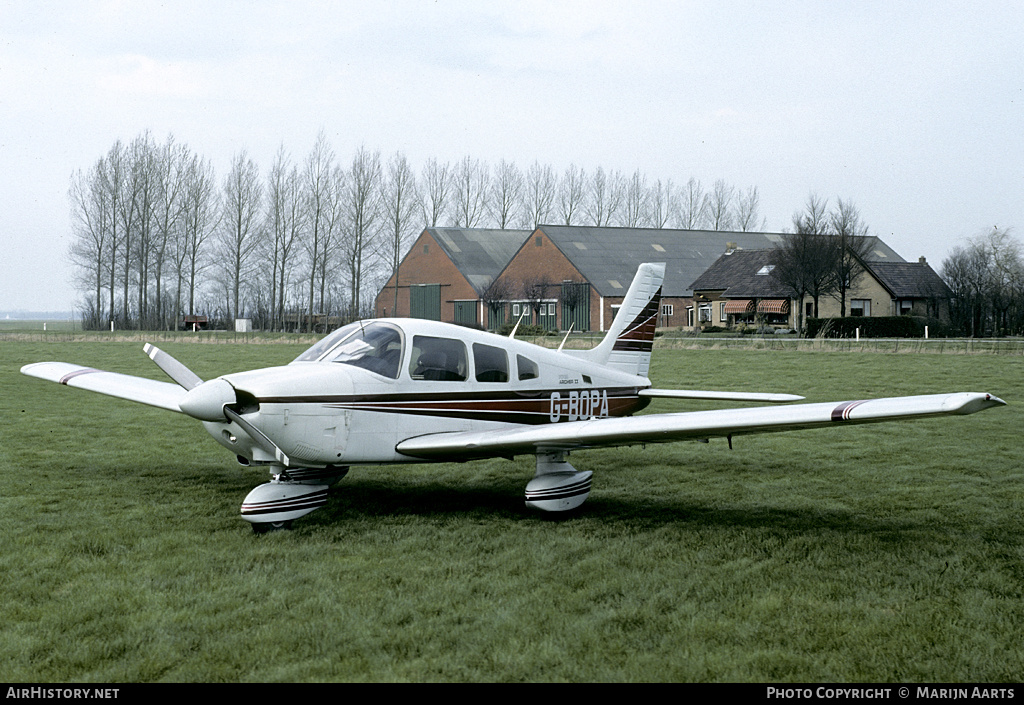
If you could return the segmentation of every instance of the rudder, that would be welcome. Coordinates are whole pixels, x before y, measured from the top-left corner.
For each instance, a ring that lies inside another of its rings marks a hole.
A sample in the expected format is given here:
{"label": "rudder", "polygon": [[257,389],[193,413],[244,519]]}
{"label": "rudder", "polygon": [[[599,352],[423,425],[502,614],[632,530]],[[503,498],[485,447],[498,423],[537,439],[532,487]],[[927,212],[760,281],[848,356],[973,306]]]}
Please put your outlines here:
{"label": "rudder", "polygon": [[648,374],[663,285],[666,263],[645,263],[640,265],[606,336],[598,346],[589,351],[583,351],[581,356],[595,363],[643,376]]}

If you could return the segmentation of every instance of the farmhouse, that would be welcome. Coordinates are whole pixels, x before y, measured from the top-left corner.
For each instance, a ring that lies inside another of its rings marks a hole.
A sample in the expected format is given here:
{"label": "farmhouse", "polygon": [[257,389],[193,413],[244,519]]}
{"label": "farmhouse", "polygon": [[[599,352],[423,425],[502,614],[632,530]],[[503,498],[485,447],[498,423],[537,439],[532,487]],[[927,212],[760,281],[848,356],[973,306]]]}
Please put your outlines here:
{"label": "farmhouse", "polygon": [[[776,254],[773,250],[736,250],[726,252],[692,283],[700,325],[731,327],[741,324],[796,328],[800,303],[792,297],[792,293],[771,276]],[[922,257],[917,263],[906,263],[879,240],[874,238],[861,263],[863,274],[855,279],[847,294],[848,316],[867,316],[917,315],[948,319],[950,291]],[[822,317],[840,316],[839,301],[831,295],[820,296],[818,315]],[[803,302],[805,319],[814,315],[813,302],[806,296]]]}

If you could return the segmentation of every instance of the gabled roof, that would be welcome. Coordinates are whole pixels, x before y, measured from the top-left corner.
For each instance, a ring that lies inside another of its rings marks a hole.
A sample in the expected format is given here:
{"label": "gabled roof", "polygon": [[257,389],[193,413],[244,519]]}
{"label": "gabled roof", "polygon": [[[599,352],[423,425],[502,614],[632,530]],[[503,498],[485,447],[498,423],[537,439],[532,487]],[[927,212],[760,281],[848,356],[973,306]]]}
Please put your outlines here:
{"label": "gabled roof", "polygon": [[[692,295],[692,283],[730,247],[739,251],[770,250],[782,242],[787,234],[777,233],[606,227],[542,225],[537,228],[546,235],[587,279],[601,296],[623,296],[639,265],[645,262],[666,262],[666,274],[663,286],[663,297],[687,297]],[[866,258],[871,261],[888,261],[903,262],[902,258],[878,238],[872,237]]]}
{"label": "gabled roof", "polygon": [[920,262],[872,262],[868,265],[879,281],[895,298],[907,299],[914,298],[951,298],[953,294],[949,288],[927,263]]}
{"label": "gabled roof", "polygon": [[439,244],[451,260],[478,294],[482,295],[533,231],[527,230],[513,230],[466,228],[427,228],[426,230]]}
{"label": "gabled roof", "polygon": [[723,291],[723,296],[731,298],[789,298],[788,288],[778,283],[770,274],[776,253],[772,250],[737,250],[719,257],[692,285],[693,291]]}

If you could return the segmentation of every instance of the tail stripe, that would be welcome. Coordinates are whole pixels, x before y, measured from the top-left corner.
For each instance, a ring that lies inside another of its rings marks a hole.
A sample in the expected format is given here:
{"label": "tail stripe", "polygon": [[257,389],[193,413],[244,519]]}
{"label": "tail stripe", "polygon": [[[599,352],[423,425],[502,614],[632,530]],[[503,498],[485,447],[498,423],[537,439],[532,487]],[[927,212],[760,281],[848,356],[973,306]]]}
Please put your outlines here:
{"label": "tail stripe", "polygon": [[662,289],[660,287],[643,309],[618,337],[613,347],[614,351],[628,351],[651,352],[655,333],[657,317],[659,312]]}

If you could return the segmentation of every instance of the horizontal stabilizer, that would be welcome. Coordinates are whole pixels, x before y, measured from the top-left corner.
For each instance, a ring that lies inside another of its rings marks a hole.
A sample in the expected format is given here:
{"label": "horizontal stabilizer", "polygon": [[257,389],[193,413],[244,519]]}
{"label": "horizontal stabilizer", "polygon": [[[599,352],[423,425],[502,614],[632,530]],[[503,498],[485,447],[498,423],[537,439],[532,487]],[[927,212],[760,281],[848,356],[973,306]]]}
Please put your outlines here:
{"label": "horizontal stabilizer", "polygon": [[177,384],[99,370],[92,368],[60,362],[40,362],[26,365],[20,369],[23,374],[58,383],[104,394],[180,413],[179,401],[186,395],[186,390]]}
{"label": "horizontal stabilizer", "polygon": [[967,392],[840,402],[813,403],[778,407],[762,407],[645,415],[621,418],[606,418],[490,431],[429,434],[403,441],[396,446],[400,453],[423,459],[467,459],[553,451],[703,439],[728,436],[940,416],[969,414],[1005,404],[1002,400],[989,394]]}

